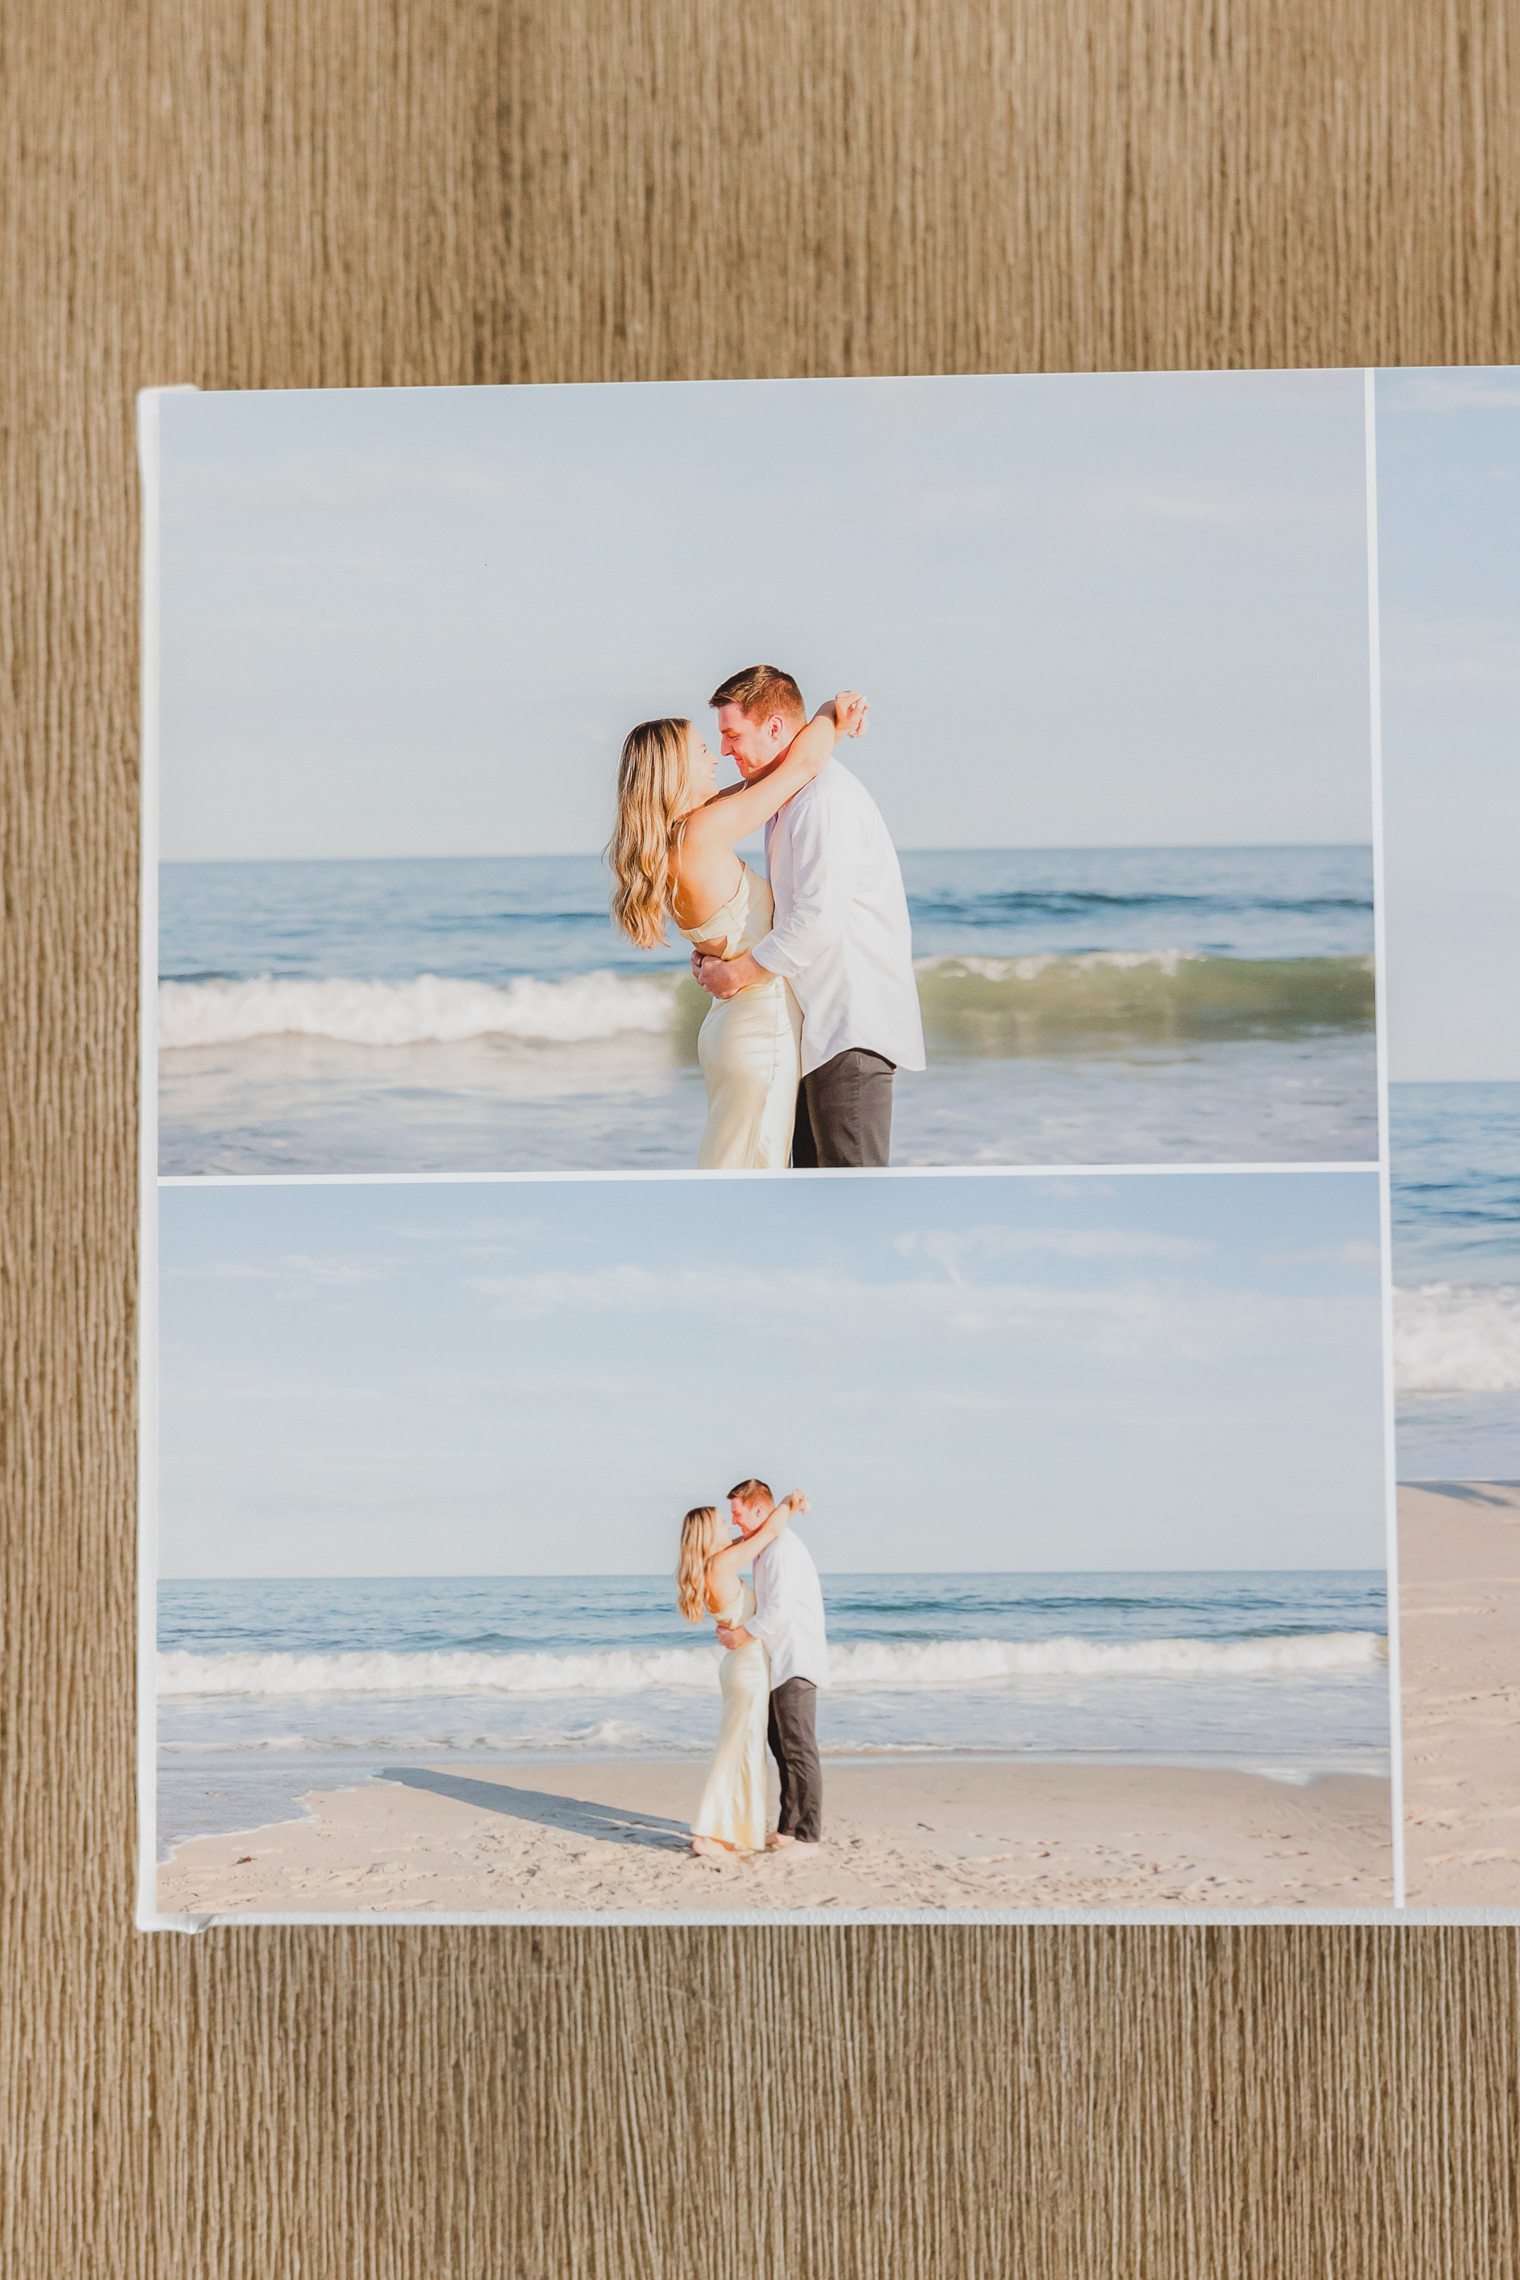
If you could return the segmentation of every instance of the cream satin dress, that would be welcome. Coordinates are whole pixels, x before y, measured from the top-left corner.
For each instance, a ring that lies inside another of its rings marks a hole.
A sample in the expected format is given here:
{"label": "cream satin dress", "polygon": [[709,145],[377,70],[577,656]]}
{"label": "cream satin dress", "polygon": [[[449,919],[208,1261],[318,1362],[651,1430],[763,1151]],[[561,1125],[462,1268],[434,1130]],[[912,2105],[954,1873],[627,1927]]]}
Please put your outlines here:
{"label": "cream satin dress", "polygon": [[[788,981],[777,976],[750,986],[726,1000],[713,999],[699,1032],[698,1053],[707,1091],[708,1111],[697,1167],[783,1169],[789,1165],[801,1065],[802,1013]],[[718,946],[715,953],[729,959],[754,948],[772,928],[774,913],[772,894],[765,878],[743,863],[734,893],[701,927],[680,929],[692,945]]]}
{"label": "cream satin dress", "polygon": [[[763,1850],[766,1831],[766,1739],[769,1699],[769,1657],[763,1643],[755,1640],[723,1653],[721,1668],[722,1716],[717,1744],[691,1830],[693,1835],[704,1835],[743,1849]],[[736,1599],[715,1620],[727,1626],[742,1627],[755,1614],[756,1602],[750,1586],[741,1582]]]}

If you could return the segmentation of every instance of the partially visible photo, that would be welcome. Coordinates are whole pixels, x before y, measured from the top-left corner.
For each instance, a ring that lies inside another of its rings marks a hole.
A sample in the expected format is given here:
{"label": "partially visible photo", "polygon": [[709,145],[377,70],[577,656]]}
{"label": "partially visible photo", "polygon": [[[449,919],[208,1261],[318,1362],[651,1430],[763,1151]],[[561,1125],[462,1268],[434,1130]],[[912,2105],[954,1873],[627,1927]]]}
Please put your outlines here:
{"label": "partially visible photo", "polygon": [[717,1183],[629,1182],[185,1183],[162,1191],[154,1887],[163,1914],[841,1915],[975,1911],[1372,1910],[1393,1900],[1378,1176],[1356,1171]]}
{"label": "partially visible photo", "polygon": [[1376,1161],[1367,525],[1363,376],[1336,371],[163,395],[156,405],[159,481],[147,504],[162,567],[150,605],[160,692],[157,1087],[161,1171],[169,1175],[807,1169],[1103,1163]]}
{"label": "partially visible photo", "polygon": [[1383,686],[1384,806],[1402,1673],[1408,1898],[1412,1905],[1520,1908],[1520,1150],[1520,562],[1514,538],[1520,487],[1520,369],[1381,372],[1376,389]]}

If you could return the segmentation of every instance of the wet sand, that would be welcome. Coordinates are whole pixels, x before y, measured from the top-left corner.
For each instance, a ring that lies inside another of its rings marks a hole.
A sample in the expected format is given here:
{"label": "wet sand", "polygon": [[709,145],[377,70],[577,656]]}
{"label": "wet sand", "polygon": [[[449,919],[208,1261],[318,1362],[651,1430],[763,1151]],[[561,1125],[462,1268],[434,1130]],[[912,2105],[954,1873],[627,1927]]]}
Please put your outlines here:
{"label": "wet sand", "polygon": [[700,1860],[690,1854],[686,1830],[700,1787],[701,1767],[687,1761],[535,1762],[396,1767],[365,1785],[313,1794],[306,1817],[242,1835],[190,1839],[158,1870],[158,1903],[165,1913],[207,1914],[426,1911],[761,1914],[801,1910],[1372,1909],[1391,1905],[1390,1786],[1379,1777],[1336,1775],[1297,1785],[1240,1772],[1176,1767],[904,1759],[826,1760],[827,1841],[815,1851]]}

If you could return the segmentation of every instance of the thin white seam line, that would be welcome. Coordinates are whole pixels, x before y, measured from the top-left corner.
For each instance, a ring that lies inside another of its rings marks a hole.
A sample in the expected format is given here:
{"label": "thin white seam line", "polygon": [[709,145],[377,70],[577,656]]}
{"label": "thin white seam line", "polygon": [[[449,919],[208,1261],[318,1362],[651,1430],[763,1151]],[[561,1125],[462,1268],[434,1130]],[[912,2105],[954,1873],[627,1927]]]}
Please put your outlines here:
{"label": "thin white seam line", "polygon": [[1364,415],[1367,545],[1369,721],[1372,814],[1376,1053],[1379,1145],[1378,1168],[1382,1336],[1383,1428],[1389,1708],[1389,1766],[1395,1908],[1407,1906],[1404,1836],[1403,1737],[1400,1637],[1396,1392],[1394,1376],[1387,974],[1382,753],[1380,608],[1378,540],[1375,370],[1364,369]]}
{"label": "thin white seam line", "polygon": [[758,1172],[751,1170],[587,1170],[331,1173],[159,1174],[159,1189],[346,1187],[609,1183],[631,1185],[680,1182],[868,1181],[917,1178],[1034,1179],[1165,1177],[1379,1176],[1379,1160],[1369,1159],[1275,1162],[1041,1164],[1008,1166],[902,1166],[852,1170]]}

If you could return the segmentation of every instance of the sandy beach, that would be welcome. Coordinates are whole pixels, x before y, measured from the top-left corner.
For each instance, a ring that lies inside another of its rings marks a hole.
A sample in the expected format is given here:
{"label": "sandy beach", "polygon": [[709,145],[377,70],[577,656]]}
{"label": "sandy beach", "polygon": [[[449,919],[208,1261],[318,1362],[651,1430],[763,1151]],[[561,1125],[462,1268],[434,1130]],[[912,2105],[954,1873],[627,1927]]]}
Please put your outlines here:
{"label": "sandy beach", "polygon": [[815,1853],[697,1861],[684,1844],[701,1770],[691,1762],[631,1761],[399,1767],[366,1785],[312,1794],[308,1817],[237,1836],[205,1836],[184,1843],[158,1871],[158,1903],[165,1913],[640,1910],[749,1915],[802,1909],[1377,1908],[1391,1903],[1388,1784],[1370,1776],[1332,1776],[1301,1786],[1237,1772],[1169,1767],[879,1759],[827,1762],[828,1842]]}
{"label": "sandy beach", "polygon": [[1520,1907],[1520,1486],[1444,1484],[1399,1490],[1400,1585],[1407,1896],[1411,1906]]}

